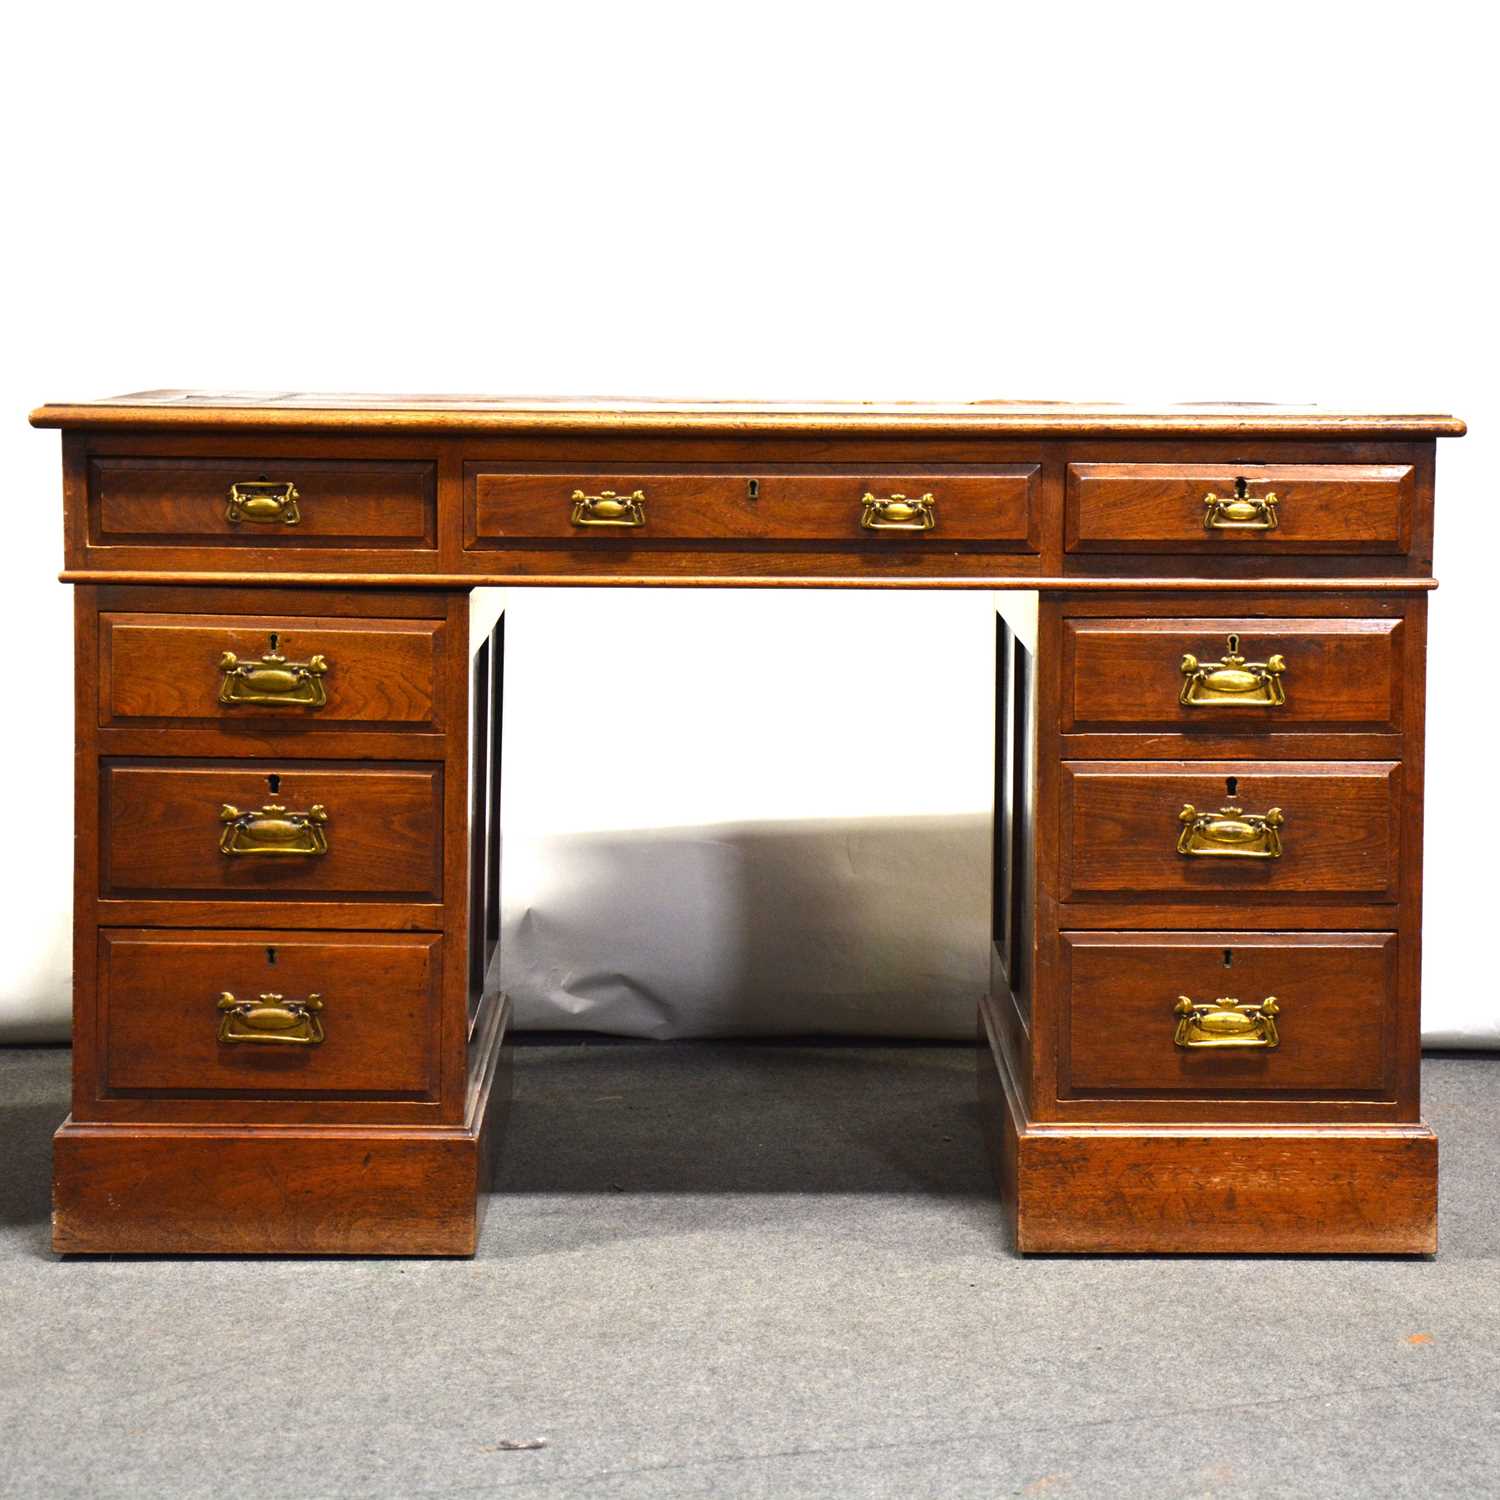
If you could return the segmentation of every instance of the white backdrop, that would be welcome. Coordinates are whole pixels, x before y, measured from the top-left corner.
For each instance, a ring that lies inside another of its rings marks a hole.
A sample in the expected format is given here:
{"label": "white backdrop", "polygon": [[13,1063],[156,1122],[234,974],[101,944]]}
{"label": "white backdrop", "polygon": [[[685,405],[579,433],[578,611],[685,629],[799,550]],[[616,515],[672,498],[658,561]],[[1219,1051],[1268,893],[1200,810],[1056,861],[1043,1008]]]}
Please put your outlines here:
{"label": "white backdrop", "polygon": [[[60,585],[57,440],[23,425],[35,403],[157,386],[815,397],[1318,401],[1456,410],[1473,434],[1441,446],[1430,696],[1425,1025],[1430,1041],[1500,1041],[1500,997],[1488,951],[1494,868],[1468,836],[1487,807],[1495,714],[1472,669],[1490,639],[1496,518],[1493,44],[1470,5],[1059,6],[853,5],[182,6],[27,7],[7,21],[5,357],[0,377],[0,456],[7,485],[4,931],[0,1036],[61,1035],[66,1016],[70,797],[69,601]],[[506,823],[509,980],[527,1022],[648,1031],[865,1029],[965,1034],[984,974],[985,915],[970,876],[983,870],[990,786],[983,597],[587,593],[512,593]],[[600,766],[631,778],[622,799]]]}

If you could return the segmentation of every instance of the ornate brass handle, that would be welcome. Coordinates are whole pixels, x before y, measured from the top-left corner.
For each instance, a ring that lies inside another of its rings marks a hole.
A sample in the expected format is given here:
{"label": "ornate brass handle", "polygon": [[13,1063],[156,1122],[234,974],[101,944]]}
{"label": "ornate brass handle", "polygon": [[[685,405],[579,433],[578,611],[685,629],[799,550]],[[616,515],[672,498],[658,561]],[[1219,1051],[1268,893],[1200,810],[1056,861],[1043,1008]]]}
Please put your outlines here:
{"label": "ornate brass handle", "polygon": [[612,490],[605,490],[596,495],[590,495],[581,490],[573,491],[571,522],[575,527],[599,527],[632,528],[645,526],[646,522],[644,507],[645,491],[638,488],[629,495],[621,495]]}
{"label": "ornate brass handle", "polygon": [[223,804],[219,816],[225,826],[220,843],[221,853],[230,856],[317,856],[328,852],[328,843],[323,826],[330,816],[323,805],[317,803],[304,812],[290,812],[280,804],[266,804],[258,811],[241,812],[230,804]]}
{"label": "ornate brass handle", "polygon": [[1280,808],[1274,807],[1263,814],[1246,814],[1239,806],[1227,805],[1217,813],[1199,811],[1189,802],[1178,815],[1182,827],[1177,846],[1179,854],[1196,857],[1234,857],[1264,859],[1281,858],[1282,846],[1279,831],[1286,821]]}
{"label": "ornate brass handle", "polygon": [[218,1033],[219,1042],[307,1046],[317,1046],[325,1040],[325,1032],[318,1013],[324,1008],[321,997],[315,993],[300,1001],[285,1001],[279,993],[261,993],[256,1000],[239,1000],[232,992],[222,992],[216,1006],[222,1016]]}
{"label": "ornate brass handle", "polygon": [[1273,654],[1264,662],[1248,662],[1239,652],[1240,636],[1230,633],[1227,638],[1228,651],[1220,662],[1201,663],[1191,654],[1184,654],[1179,667],[1184,677],[1179,700],[1185,706],[1261,705],[1282,706],[1287,701],[1281,679],[1287,668],[1282,655]]}
{"label": "ornate brass handle", "polygon": [[886,497],[878,497],[867,491],[862,498],[861,528],[870,531],[921,532],[932,530],[936,524],[934,495],[929,492],[911,499],[901,493],[894,493]]}
{"label": "ornate brass handle", "polygon": [[1269,1050],[1279,1047],[1279,1035],[1275,1018],[1281,1011],[1275,996],[1268,997],[1257,1005],[1243,1004],[1228,996],[1209,1003],[1196,1003],[1185,995],[1180,996],[1173,1011],[1178,1019],[1173,1041],[1181,1048],[1258,1048]]}
{"label": "ornate brass handle", "polygon": [[258,659],[241,661],[234,652],[226,651],[219,658],[218,669],[223,675],[218,700],[223,705],[254,705],[319,708],[326,704],[326,693],[322,677],[331,669],[328,660],[321,654],[312,655],[306,662],[291,662],[271,649]]}
{"label": "ornate brass handle", "polygon": [[1247,483],[1242,477],[1235,481],[1235,491],[1232,496],[1220,497],[1211,492],[1205,496],[1204,525],[1206,529],[1227,530],[1253,530],[1260,531],[1276,529],[1278,525],[1277,496],[1273,493],[1260,497],[1251,497],[1246,493]]}
{"label": "ornate brass handle", "polygon": [[225,519],[236,525],[243,521],[265,524],[296,525],[300,523],[299,494],[292,482],[244,481],[230,485]]}

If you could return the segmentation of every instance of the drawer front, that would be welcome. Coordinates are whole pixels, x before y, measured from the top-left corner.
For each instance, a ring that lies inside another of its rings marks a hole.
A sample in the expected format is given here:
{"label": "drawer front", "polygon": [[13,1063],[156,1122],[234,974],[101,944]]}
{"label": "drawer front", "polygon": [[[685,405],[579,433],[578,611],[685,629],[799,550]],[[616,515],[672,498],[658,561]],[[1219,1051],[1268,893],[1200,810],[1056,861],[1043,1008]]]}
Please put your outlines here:
{"label": "drawer front", "polygon": [[1080,463],[1067,466],[1066,549],[1071,552],[1220,553],[1224,551],[1401,554],[1410,548],[1415,491],[1415,475],[1410,465],[1203,465],[1156,463]]}
{"label": "drawer front", "polygon": [[93,545],[135,544],[275,548],[292,547],[436,548],[435,464],[418,461],[354,461],[287,458],[211,459],[95,456],[89,460],[89,532]]}
{"label": "drawer front", "polygon": [[283,932],[165,932],[107,929],[100,932],[101,1078],[106,1092],[197,1092],[264,1097],[280,1094],[408,1097],[435,1091],[442,941],[436,934],[329,935]]}
{"label": "drawer front", "polygon": [[[1393,1086],[1398,942],[1393,933],[1207,933],[1063,933],[1066,1083],[1073,1095],[1125,1092],[1213,1097],[1280,1092],[1351,1096],[1389,1093]],[[1274,1015],[1261,1008],[1274,998]]]}
{"label": "drawer front", "polygon": [[625,546],[721,540],[772,544],[830,540],[874,546],[942,546],[945,541],[985,544],[995,551],[1035,550],[1037,464],[1003,465],[987,470],[934,470],[918,474],[887,469],[838,472],[634,472],[604,469],[556,471],[471,464],[467,466],[470,545],[497,546],[535,542]]}
{"label": "drawer front", "polygon": [[104,760],[101,764],[101,884],[104,897],[202,896],[263,900],[269,897],[442,899],[442,769],[439,764],[372,769],[269,762],[171,763]]}
{"label": "drawer front", "polygon": [[369,726],[435,731],[444,729],[441,661],[446,637],[441,620],[361,620],[272,616],[213,617],[146,613],[105,613],[100,616],[100,726],[233,724],[252,719],[261,730],[292,724],[301,728]]}
{"label": "drawer front", "polygon": [[1179,898],[1237,893],[1257,901],[1319,896],[1394,902],[1398,893],[1400,765],[1394,762],[1137,762],[1067,761],[1062,764],[1060,888],[1062,900],[1114,895]]}
{"label": "drawer front", "polygon": [[1219,734],[1290,729],[1393,732],[1401,730],[1403,622],[1398,619],[1255,619],[1251,618],[1123,619],[1091,618],[1064,621],[1062,731],[1212,729]]}

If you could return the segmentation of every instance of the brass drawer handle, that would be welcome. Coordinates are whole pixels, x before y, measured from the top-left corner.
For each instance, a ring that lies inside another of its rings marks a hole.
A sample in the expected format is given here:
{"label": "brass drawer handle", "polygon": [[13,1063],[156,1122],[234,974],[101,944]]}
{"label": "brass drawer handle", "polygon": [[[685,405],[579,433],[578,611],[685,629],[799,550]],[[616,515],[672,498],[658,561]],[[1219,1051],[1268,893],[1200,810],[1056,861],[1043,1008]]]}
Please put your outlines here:
{"label": "brass drawer handle", "polygon": [[1182,1048],[1256,1048],[1271,1050],[1279,1047],[1279,1034],[1275,1019],[1281,1010],[1274,995],[1256,1005],[1244,1004],[1226,996],[1209,1003],[1195,1003],[1186,995],[1180,996],[1174,1008],[1178,1020],[1174,1037],[1175,1045]]}
{"label": "brass drawer handle", "polygon": [[921,532],[932,530],[936,525],[934,495],[930,492],[911,499],[901,493],[894,493],[886,497],[878,497],[867,491],[862,498],[861,528],[870,531]]}
{"label": "brass drawer handle", "polygon": [[306,1046],[317,1046],[325,1040],[325,1032],[318,1013],[324,1008],[321,997],[315,993],[300,1001],[285,1001],[280,994],[263,993],[255,1000],[239,1000],[232,992],[222,992],[216,1007],[222,1015],[217,1040],[227,1044],[241,1043]]}
{"label": "brass drawer handle", "polygon": [[232,484],[229,489],[226,518],[232,525],[245,521],[263,524],[295,525],[300,524],[299,493],[292,482],[245,481]]}
{"label": "brass drawer handle", "polygon": [[1278,527],[1277,496],[1273,493],[1260,497],[1253,497],[1246,494],[1247,484],[1243,477],[1235,481],[1235,491],[1232,496],[1220,497],[1211,492],[1205,496],[1204,527],[1213,530],[1245,530],[1264,531]]}
{"label": "brass drawer handle", "polygon": [[258,659],[241,661],[234,652],[224,651],[219,660],[218,669],[223,675],[218,698],[219,704],[320,708],[327,702],[323,678],[331,668],[327,658],[320,654],[312,655],[306,662],[292,662],[271,648]]}
{"label": "brass drawer handle", "polygon": [[316,856],[326,854],[329,846],[323,827],[330,815],[322,804],[315,804],[304,812],[290,812],[280,804],[266,804],[260,810],[243,812],[225,803],[218,814],[225,826],[220,843],[221,852],[228,856]]}
{"label": "brass drawer handle", "polygon": [[1184,654],[1179,667],[1184,679],[1178,699],[1183,706],[1261,705],[1282,707],[1287,701],[1281,677],[1287,672],[1284,658],[1278,654],[1270,655],[1265,662],[1248,662],[1239,652],[1240,636],[1230,633],[1227,638],[1228,651],[1219,662],[1201,663],[1193,654]]}
{"label": "brass drawer handle", "polygon": [[605,490],[596,495],[590,495],[581,490],[575,490],[572,495],[571,524],[577,527],[637,528],[646,525],[644,489],[637,489],[629,495],[621,495],[612,490]]}
{"label": "brass drawer handle", "polygon": [[1198,811],[1192,803],[1183,805],[1179,818],[1182,827],[1177,846],[1179,854],[1195,857],[1233,857],[1263,859],[1281,858],[1282,845],[1279,831],[1286,821],[1280,808],[1274,807],[1263,814],[1246,814],[1238,806],[1226,805],[1218,813]]}

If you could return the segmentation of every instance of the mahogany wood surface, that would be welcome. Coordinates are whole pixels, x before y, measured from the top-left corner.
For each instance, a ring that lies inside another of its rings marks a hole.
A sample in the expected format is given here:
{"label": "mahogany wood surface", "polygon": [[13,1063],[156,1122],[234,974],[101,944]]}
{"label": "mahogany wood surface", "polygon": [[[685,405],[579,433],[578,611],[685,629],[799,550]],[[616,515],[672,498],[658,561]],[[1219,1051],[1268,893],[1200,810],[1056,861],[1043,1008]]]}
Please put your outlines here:
{"label": "mahogany wood surface", "polygon": [[[56,1154],[56,1244],[62,1251],[471,1254],[506,1086],[499,918],[504,633],[496,584],[791,588],[992,588],[1007,624],[999,633],[992,993],[981,1009],[981,1097],[1005,1206],[1022,1251],[1430,1252],[1435,1228],[1436,1150],[1418,1096],[1426,596],[1431,587],[1436,438],[1464,431],[1451,416],[1299,408],[720,403],[157,393],[36,411],[36,425],[62,427],[66,580],[77,584],[74,1092]],[[218,994],[251,990],[322,996],[325,1040],[301,1056],[250,1054],[218,1039]],[[1198,1000],[1279,998],[1276,1050],[1217,1054],[1177,1048],[1172,1005],[1182,992]],[[326,703],[290,709],[220,703],[220,656],[264,653],[326,658]],[[239,861],[220,852],[222,803],[248,810],[325,805],[326,855]],[[1182,804],[1285,813],[1278,860],[1191,859],[1176,851]],[[1282,706],[1183,706],[1181,658],[1220,659],[1232,633],[1250,660],[1284,657]],[[229,486],[249,481],[296,485],[296,525],[228,519]],[[933,496],[932,530],[874,535],[859,525],[865,495]],[[643,490],[645,525],[628,531],[573,526],[572,495]],[[1206,529],[1205,495],[1277,496],[1274,529]]]}
{"label": "mahogany wood surface", "polygon": [[[336,545],[433,547],[435,528],[434,465],[431,461],[346,461],[279,455],[239,459],[95,455],[88,464],[90,537],[101,546],[137,540],[159,546],[202,544],[207,538],[220,547],[316,548]],[[290,482],[298,494],[299,519],[293,524],[233,521],[227,515],[227,491],[233,484],[244,482]]]}
{"label": "mahogany wood surface", "polygon": [[[1400,872],[1400,766],[1389,762],[1122,762],[1068,761],[1062,766],[1059,895],[1064,901],[1089,894],[1243,897],[1260,902],[1315,896],[1377,901],[1395,900]],[[1180,812],[1186,803],[1212,813],[1229,804],[1260,815],[1279,807],[1287,820],[1280,831],[1282,852],[1279,858],[1187,856],[1179,852]]]}
{"label": "mahogany wood surface", "polygon": [[[499,545],[517,540],[565,540],[576,546],[649,546],[658,539],[759,542],[815,541],[885,548],[939,545],[949,541],[990,544],[985,550],[1037,550],[1038,521],[1034,510],[1039,464],[1021,464],[987,473],[950,467],[923,472],[873,466],[860,472],[758,470],[755,474],[675,471],[643,473],[613,468],[550,472],[500,470],[489,464],[466,465],[469,518],[467,546]],[[909,500],[930,494],[935,524],[930,531],[873,533],[861,527],[864,495],[888,496],[898,491]],[[574,493],[597,494],[606,489],[620,495],[642,494],[643,526],[629,529],[579,529],[571,520]]]}
{"label": "mahogany wood surface", "polygon": [[[261,763],[227,762],[218,765],[103,762],[101,895],[117,897],[210,894],[219,899],[312,896],[333,899],[386,896],[442,900],[441,767],[366,768],[279,760]],[[319,805],[327,809],[326,854],[228,857],[221,849],[220,808],[226,804],[251,812],[273,803],[301,813]]]}
{"label": "mahogany wood surface", "polygon": [[[442,698],[443,624],[439,621],[355,621],[285,615],[212,616],[108,613],[100,617],[100,726],[158,724],[168,727],[213,724],[232,732],[234,726],[253,723],[272,734],[293,723],[303,730],[356,726],[443,731]],[[320,704],[222,702],[224,675],[217,664],[230,651],[242,662],[256,662],[272,651],[295,663],[322,656],[328,668],[317,678],[326,700]]]}
{"label": "mahogany wood surface", "polygon": [[[1146,462],[1069,464],[1066,546],[1069,551],[1222,553],[1231,549],[1270,554],[1302,551],[1402,553],[1410,546],[1415,473],[1410,465],[1208,465]],[[1273,529],[1209,529],[1204,520],[1207,496],[1232,497],[1240,490],[1254,499],[1275,495],[1277,523]]]}
{"label": "mahogany wood surface", "polygon": [[[1234,1094],[1295,1093],[1342,1097],[1390,1096],[1394,1086],[1393,1043],[1396,1019],[1397,941],[1393,933],[1209,933],[1062,933],[1065,1035],[1060,1067],[1060,1095],[1134,1092],[1143,1097],[1169,1095],[1208,1099]],[[1276,1049],[1185,1048],[1174,1045],[1174,1005],[1183,994],[1196,1003],[1231,1001],[1256,1005],[1273,996],[1280,1007]]]}
{"label": "mahogany wood surface", "polygon": [[[99,1074],[105,1091],[156,1094],[186,1091],[265,1098],[287,1095],[437,1096],[442,940],[438,934],[346,934],[294,932],[172,932],[110,929],[101,932],[99,996],[104,1048]],[[218,1001],[224,991],[249,1002],[269,992],[288,1002],[319,996],[322,1040],[315,1045],[221,1041]]]}

